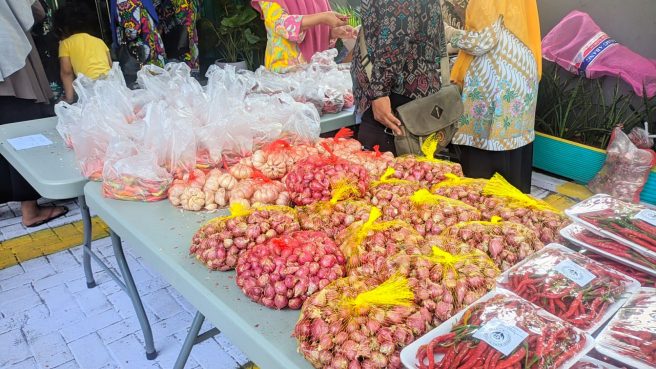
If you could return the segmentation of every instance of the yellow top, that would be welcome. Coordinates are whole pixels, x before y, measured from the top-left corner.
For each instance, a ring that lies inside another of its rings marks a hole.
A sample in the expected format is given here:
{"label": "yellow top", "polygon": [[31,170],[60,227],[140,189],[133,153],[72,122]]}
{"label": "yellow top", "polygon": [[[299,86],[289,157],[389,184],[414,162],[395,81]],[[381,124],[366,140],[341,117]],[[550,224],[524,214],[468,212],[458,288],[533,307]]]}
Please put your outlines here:
{"label": "yellow top", "polygon": [[109,50],[103,40],[85,33],[80,33],[69,37],[59,43],[59,57],[69,57],[75,74],[81,73],[90,78],[95,79],[109,72],[111,67],[109,60]]}
{"label": "yellow top", "polygon": [[[536,0],[472,0],[468,3],[466,11],[465,30],[479,32],[490,26],[502,15],[504,26],[508,29],[533,52],[538,68],[538,79],[541,75],[542,64],[540,26]],[[468,68],[474,59],[473,55],[460,51],[451,74],[451,80],[462,86]]]}

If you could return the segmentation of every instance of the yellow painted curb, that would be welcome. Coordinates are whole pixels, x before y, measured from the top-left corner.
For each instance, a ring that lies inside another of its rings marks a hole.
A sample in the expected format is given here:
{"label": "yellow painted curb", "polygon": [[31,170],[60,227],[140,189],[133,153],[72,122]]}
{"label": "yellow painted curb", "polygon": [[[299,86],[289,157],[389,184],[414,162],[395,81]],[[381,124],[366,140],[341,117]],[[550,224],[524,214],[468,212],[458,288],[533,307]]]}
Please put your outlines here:
{"label": "yellow painted curb", "polygon": [[[0,270],[18,263],[42,256],[47,255],[82,244],[83,240],[83,225],[81,220],[73,223],[60,226],[59,227],[46,229],[12,239],[0,242]],[[93,217],[92,222],[92,240],[109,237],[109,228],[98,217]]]}

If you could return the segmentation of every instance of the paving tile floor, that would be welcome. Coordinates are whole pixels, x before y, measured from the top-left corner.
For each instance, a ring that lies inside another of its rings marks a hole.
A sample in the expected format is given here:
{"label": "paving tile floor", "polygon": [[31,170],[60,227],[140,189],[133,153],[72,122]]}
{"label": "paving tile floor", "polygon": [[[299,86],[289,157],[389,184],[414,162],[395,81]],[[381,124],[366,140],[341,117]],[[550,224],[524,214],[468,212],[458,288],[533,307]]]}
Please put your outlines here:
{"label": "paving tile floor", "polygon": [[[94,265],[94,274],[98,287],[87,290],[81,263],[82,248],[76,247],[0,270],[0,368],[13,369],[65,369],[154,368],[169,369],[173,367],[195,310],[179,293],[130,252],[129,245],[125,245],[127,259],[135,279],[153,329],[158,357],[150,362],[145,357],[143,337],[129,298],[108,275]],[[246,356],[221,334],[194,347],[186,368],[237,369],[248,362]],[[116,270],[110,239],[104,238],[93,243],[94,248],[111,268]],[[207,323],[203,330],[212,327]]]}

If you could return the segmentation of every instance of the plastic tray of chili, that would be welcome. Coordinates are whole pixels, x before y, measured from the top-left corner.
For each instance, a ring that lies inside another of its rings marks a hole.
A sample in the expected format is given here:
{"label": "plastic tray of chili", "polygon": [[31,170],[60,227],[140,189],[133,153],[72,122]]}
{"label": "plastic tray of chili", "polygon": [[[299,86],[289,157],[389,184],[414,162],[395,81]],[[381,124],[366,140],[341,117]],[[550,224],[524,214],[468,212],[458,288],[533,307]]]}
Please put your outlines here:
{"label": "plastic tray of chili", "polygon": [[550,313],[589,333],[593,333],[609,320],[613,315],[640,286],[638,281],[559,244],[550,244],[502,274],[498,280],[498,286],[511,291],[546,310]]}
{"label": "plastic tray of chili", "polygon": [[[533,304],[510,292],[502,289],[496,289],[485,295],[471,305],[403,349],[401,353],[401,359],[406,368],[413,369],[436,368],[443,359],[451,363],[450,368],[500,368],[506,365],[519,364],[522,369],[568,369],[594,347],[594,338]],[[460,343],[467,345],[461,347]]]}
{"label": "plastic tray of chili", "polygon": [[[618,252],[629,253],[636,253],[632,259],[641,258],[639,259],[646,258],[637,251],[635,251],[629,247],[609,238],[604,238],[609,241],[612,242],[613,252],[608,251],[585,242],[580,237],[580,235],[588,230],[580,225],[576,224],[571,224],[560,231],[561,236],[570,242],[580,247],[588,250],[597,254],[602,255],[609,259],[647,273],[656,277],[656,269],[621,256],[617,255]],[[597,235],[595,233],[595,237],[602,237]]]}
{"label": "plastic tray of chili", "polygon": [[580,202],[564,212],[573,220],[592,232],[604,237],[610,238],[652,257],[656,258],[656,211],[641,205],[626,202],[604,194],[599,194]]}

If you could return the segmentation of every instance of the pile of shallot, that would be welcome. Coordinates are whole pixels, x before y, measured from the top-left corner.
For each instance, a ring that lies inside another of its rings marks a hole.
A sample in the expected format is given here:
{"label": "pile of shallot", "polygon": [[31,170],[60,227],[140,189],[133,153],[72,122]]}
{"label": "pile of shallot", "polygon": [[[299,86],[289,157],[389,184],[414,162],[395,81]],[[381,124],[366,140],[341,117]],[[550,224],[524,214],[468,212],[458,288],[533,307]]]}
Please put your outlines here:
{"label": "pile of shallot", "polygon": [[392,167],[388,167],[378,181],[372,182],[365,197],[372,205],[381,208],[385,213],[385,207],[393,200],[397,200],[400,198],[410,196],[423,187],[420,183],[401,179],[393,178],[395,171]]}
{"label": "pile of shallot", "polygon": [[440,237],[442,247],[450,252],[467,253],[474,249],[481,250],[491,257],[499,268],[505,271],[528,256],[543,248],[544,245],[533,230],[521,224],[502,220],[495,218],[490,221],[466,222],[460,223],[446,229]]}
{"label": "pile of shallot", "polygon": [[437,195],[431,194],[427,189],[423,189],[416,192],[411,197],[401,197],[394,199],[384,208],[383,219],[389,220],[400,219],[412,225],[417,232],[423,236],[432,235],[439,235],[445,228],[456,224],[460,222],[480,220],[481,216],[480,212],[475,208],[462,202]]}
{"label": "pile of shallot", "polygon": [[284,206],[274,206],[246,209],[239,205],[233,205],[230,209],[231,215],[213,219],[199,229],[193,237],[189,254],[195,254],[198,260],[202,261],[209,269],[224,271],[234,269],[240,256],[248,249],[256,245],[264,243],[268,240],[300,229],[294,209]]}
{"label": "pile of shallot", "polygon": [[306,230],[321,231],[325,232],[328,236],[332,237],[355,222],[367,220],[372,207],[367,202],[356,200],[337,201],[335,202],[331,201],[322,201],[312,204],[296,208],[301,229]]}
{"label": "pile of shallot", "polygon": [[403,250],[411,254],[422,254],[427,252],[423,237],[408,224],[400,220],[386,221],[379,221],[380,215],[380,210],[374,207],[371,211],[366,222],[362,221],[356,222],[336,235],[335,240],[344,254],[347,258],[347,266],[349,270],[368,264],[375,265]]}
{"label": "pile of shallot", "polygon": [[298,341],[300,353],[316,368],[336,369],[340,368],[357,369],[401,369],[400,350],[430,329],[431,316],[429,312],[413,303],[414,297],[406,279],[402,276],[394,275],[381,284],[380,279],[354,276],[339,279],[313,295],[304,304],[293,334]]}
{"label": "pile of shallot", "polygon": [[367,170],[361,166],[340,158],[334,155],[327,156],[313,156],[306,159],[297,164],[292,171],[288,173],[285,179],[285,184],[290,195],[292,202],[297,205],[307,205],[319,201],[328,200],[332,197],[332,193],[335,188],[346,183],[356,186],[360,194],[364,194],[366,192],[369,180],[369,176]]}
{"label": "pile of shallot", "polygon": [[236,269],[236,282],[246,296],[259,303],[270,308],[281,309],[285,308],[300,309],[303,303],[307,298],[333,281],[345,275],[345,258],[333,240],[322,232],[299,231],[271,239],[266,243],[257,245],[247,250],[239,259]]}

